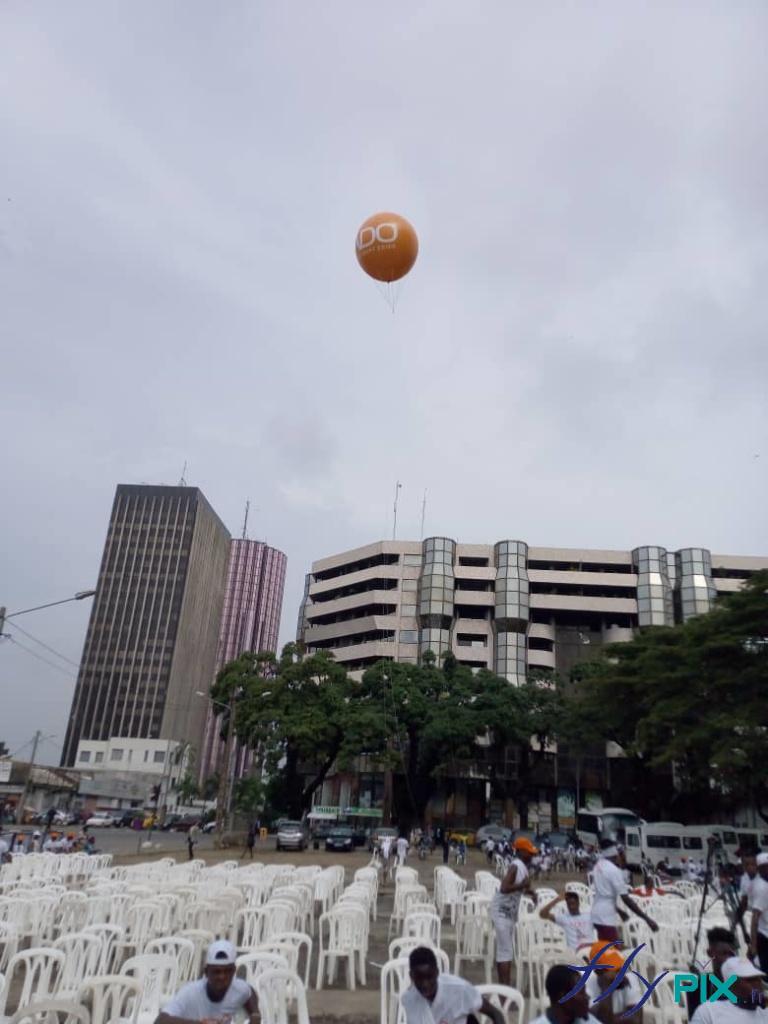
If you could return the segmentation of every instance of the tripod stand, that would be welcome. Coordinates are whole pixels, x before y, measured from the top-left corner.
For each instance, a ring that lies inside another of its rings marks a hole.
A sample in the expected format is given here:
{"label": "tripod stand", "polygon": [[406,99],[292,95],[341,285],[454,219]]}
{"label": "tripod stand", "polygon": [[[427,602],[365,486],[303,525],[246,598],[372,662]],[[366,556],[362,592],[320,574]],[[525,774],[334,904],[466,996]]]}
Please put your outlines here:
{"label": "tripod stand", "polygon": [[[707,900],[710,893],[713,865],[721,876],[726,866],[723,860],[718,841],[713,837],[708,839],[708,846],[702,894],[693,946],[691,953],[691,970],[696,971],[696,953],[698,949],[704,915],[719,902],[723,902],[725,911],[732,929],[735,928],[739,907],[739,902],[731,884],[724,885],[708,905]],[[746,946],[749,946],[749,938],[742,920],[741,929]]]}

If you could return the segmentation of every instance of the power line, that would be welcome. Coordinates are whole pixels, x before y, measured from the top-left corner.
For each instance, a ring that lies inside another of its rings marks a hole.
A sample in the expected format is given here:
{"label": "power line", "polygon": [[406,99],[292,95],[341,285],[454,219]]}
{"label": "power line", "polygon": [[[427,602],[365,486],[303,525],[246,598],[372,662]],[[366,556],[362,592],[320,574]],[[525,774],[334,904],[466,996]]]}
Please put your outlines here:
{"label": "power line", "polygon": [[69,678],[76,678],[73,674],[58,664],[49,660],[23,644],[11,635],[7,638],[18,647],[38,660],[59,671]]}
{"label": "power line", "polygon": [[14,622],[6,624],[7,628],[11,628],[17,630],[50,653],[56,656],[76,669],[79,669],[79,665],[55,649],[48,645]]}

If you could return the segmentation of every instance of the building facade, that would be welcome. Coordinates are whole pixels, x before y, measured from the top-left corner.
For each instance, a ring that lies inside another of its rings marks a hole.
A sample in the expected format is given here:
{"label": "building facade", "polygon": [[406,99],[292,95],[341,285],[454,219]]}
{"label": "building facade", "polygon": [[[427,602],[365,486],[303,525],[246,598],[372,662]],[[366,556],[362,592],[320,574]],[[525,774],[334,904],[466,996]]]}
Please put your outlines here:
{"label": "building facade", "polygon": [[[417,663],[425,652],[453,652],[458,661],[474,669],[487,669],[518,685],[533,671],[566,675],[577,662],[595,659],[601,645],[631,640],[638,627],[673,624],[710,610],[717,595],[736,591],[753,572],[768,568],[768,558],[718,555],[697,547],[672,552],[654,544],[625,551],[534,547],[521,540],[501,540],[492,544],[462,544],[451,538],[431,537],[422,542],[382,541],[315,561],[307,578],[298,618],[297,638],[311,651],[327,650],[356,677],[380,659]],[[553,747],[529,796],[524,816],[534,828],[571,827],[577,804],[595,803],[623,791],[631,800],[631,782],[621,783],[625,764],[620,749],[609,742],[603,750],[579,751],[578,763],[565,747]],[[431,820],[472,827],[490,819],[516,826],[523,820],[520,807],[495,805],[485,780],[467,777],[457,779],[430,803]],[[317,799],[325,806],[381,806],[382,772],[360,765],[355,773],[335,773],[327,778]]]}
{"label": "building facade", "polygon": [[[284,553],[257,540],[233,539],[231,545],[215,670],[205,689],[209,688],[211,682],[223,666],[245,652],[277,651],[287,560]],[[220,736],[219,722],[209,701],[199,771],[200,783],[219,768],[225,745]],[[233,762],[227,775],[239,777],[249,765],[249,754],[243,747],[233,751]]]}
{"label": "building facade", "polygon": [[[207,702],[196,694],[208,689],[216,658],[230,541],[227,530],[198,488],[139,485],[117,485],[62,756],[62,764],[88,768],[103,764],[116,772],[132,768],[134,748],[144,770],[144,758],[166,765],[177,747],[201,749]],[[161,741],[156,745],[114,741],[131,740]]]}
{"label": "building facade", "polygon": [[464,544],[445,537],[430,537],[422,542],[383,541],[316,561],[307,577],[296,636],[311,650],[332,649],[335,659],[357,674],[380,659],[417,663],[424,651],[452,651],[459,661],[473,668],[487,668],[515,683],[535,668],[566,673],[575,662],[593,658],[599,645],[630,640],[639,626],[673,624],[710,610],[717,595],[734,591],[754,572],[768,567],[768,558],[717,555],[699,547],[670,552],[660,546],[642,546],[627,551],[533,547],[520,540],[502,540],[490,545]]}

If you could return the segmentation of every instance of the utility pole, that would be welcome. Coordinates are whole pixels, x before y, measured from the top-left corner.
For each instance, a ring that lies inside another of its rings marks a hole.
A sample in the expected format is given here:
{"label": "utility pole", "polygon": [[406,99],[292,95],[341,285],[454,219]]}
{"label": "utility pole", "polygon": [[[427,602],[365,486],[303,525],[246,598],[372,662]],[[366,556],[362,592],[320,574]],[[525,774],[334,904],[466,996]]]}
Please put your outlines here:
{"label": "utility pole", "polygon": [[0,606],[0,636],[2,636],[4,631],[5,622],[6,614],[6,606]]}
{"label": "utility pole", "polygon": [[399,481],[396,484],[393,508],[393,540],[396,540],[397,524],[397,517],[399,493],[402,485]]}
{"label": "utility pole", "polygon": [[38,746],[43,734],[39,729],[34,735],[32,751],[25,783],[16,811],[16,824],[23,824],[24,809],[28,795],[31,781],[32,771],[35,763]]}

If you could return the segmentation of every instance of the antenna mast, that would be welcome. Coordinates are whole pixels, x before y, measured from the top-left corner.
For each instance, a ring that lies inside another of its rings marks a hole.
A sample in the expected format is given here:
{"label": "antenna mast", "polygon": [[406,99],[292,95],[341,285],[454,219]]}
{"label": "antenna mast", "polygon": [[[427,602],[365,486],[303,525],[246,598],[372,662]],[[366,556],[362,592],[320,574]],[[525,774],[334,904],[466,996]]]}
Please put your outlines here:
{"label": "antenna mast", "polygon": [[186,474],[187,466],[187,462],[185,459],[180,480],[178,486],[183,487],[187,487]]}
{"label": "antenna mast", "polygon": [[398,481],[396,485],[393,509],[393,540],[396,540],[397,520],[397,512],[398,508],[399,492],[402,486],[402,484]]}
{"label": "antenna mast", "polygon": [[251,501],[247,500],[245,506],[244,523],[243,521],[242,538],[243,540],[247,539],[247,528],[249,513],[250,506],[250,502]]}
{"label": "antenna mast", "polygon": [[425,539],[424,538],[425,514],[426,510],[427,490],[425,489],[423,497],[421,513],[421,540]]}

